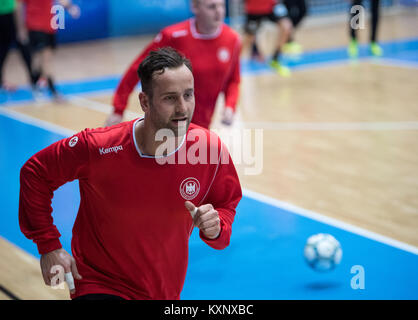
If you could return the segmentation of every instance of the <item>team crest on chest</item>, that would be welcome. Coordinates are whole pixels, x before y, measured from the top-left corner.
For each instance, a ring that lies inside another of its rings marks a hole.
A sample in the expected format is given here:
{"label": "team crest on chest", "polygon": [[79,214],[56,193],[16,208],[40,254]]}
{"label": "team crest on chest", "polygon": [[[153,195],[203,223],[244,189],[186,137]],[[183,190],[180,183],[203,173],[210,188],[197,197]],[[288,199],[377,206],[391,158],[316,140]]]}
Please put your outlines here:
{"label": "team crest on chest", "polygon": [[219,60],[220,61],[224,63],[228,62],[230,59],[230,52],[228,48],[222,47],[218,49],[217,56]]}
{"label": "team crest on chest", "polygon": [[190,177],[182,181],[181,185],[180,186],[180,193],[182,197],[186,200],[191,200],[195,198],[199,193],[200,189],[200,184],[199,182],[196,178]]}

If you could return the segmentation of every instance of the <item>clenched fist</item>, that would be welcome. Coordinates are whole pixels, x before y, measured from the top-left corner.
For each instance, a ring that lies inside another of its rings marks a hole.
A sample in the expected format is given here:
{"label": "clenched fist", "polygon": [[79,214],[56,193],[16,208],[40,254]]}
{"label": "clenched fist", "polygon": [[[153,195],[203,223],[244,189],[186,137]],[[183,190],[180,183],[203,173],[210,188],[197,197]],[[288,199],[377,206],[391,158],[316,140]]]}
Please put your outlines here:
{"label": "clenched fist", "polygon": [[221,230],[220,220],[218,212],[215,210],[211,204],[205,204],[197,208],[191,201],[186,201],[185,206],[191,214],[193,219],[194,225],[200,229],[204,235],[206,237],[210,239],[214,239],[218,237]]}

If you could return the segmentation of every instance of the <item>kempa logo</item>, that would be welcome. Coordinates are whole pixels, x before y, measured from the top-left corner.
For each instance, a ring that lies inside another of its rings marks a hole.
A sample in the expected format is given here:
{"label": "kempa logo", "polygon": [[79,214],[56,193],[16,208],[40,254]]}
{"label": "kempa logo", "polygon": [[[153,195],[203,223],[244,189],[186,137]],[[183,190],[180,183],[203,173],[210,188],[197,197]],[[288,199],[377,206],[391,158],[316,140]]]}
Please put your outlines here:
{"label": "kempa logo", "polygon": [[114,152],[114,153],[118,153],[118,151],[122,151],[123,149],[124,148],[120,145],[118,146],[116,146],[108,148],[103,148],[105,147],[99,148],[100,155],[102,155]]}
{"label": "kempa logo", "polygon": [[78,138],[79,137],[75,136],[69,141],[69,146],[72,147],[73,147],[77,144],[78,140]]}

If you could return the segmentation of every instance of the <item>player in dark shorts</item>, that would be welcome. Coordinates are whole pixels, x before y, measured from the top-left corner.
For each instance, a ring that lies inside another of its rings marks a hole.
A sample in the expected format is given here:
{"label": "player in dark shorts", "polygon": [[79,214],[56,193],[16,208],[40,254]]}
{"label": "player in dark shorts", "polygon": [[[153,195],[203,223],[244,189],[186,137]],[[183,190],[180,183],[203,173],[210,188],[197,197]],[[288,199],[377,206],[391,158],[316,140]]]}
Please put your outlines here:
{"label": "player in dark shorts", "polygon": [[[57,45],[55,39],[58,26],[53,26],[54,16],[51,10],[56,1],[52,0],[20,0],[25,6],[25,11],[26,15],[25,20],[26,28],[28,32],[32,55],[32,69],[36,79],[38,87],[48,86],[49,91],[56,102],[60,102],[64,99],[57,91],[54,83],[52,65],[53,51]],[[74,18],[78,18],[80,14],[79,6],[73,5],[71,1],[58,0],[57,3],[64,7],[70,14]],[[40,94],[36,89],[35,94],[35,99]]]}
{"label": "player in dark shorts", "polygon": [[[56,37],[55,33],[48,33],[40,31],[29,31],[29,39],[31,50],[35,55],[42,55],[44,51],[48,51],[48,61],[52,52],[56,47]],[[44,74],[45,68],[41,62],[36,65],[35,76],[39,86],[43,86],[45,81],[46,82],[51,93],[55,99],[60,99],[53,80],[52,75],[48,72]],[[49,65],[47,68],[49,69]]]}
{"label": "player in dark shorts", "polygon": [[293,31],[283,49],[284,52],[291,54],[299,54],[302,52],[302,48],[300,44],[296,43],[294,40],[294,34],[300,23],[306,15],[307,11],[306,0],[284,0],[284,5],[286,6],[288,13],[293,25]]}
{"label": "player in dark shorts", "polygon": [[55,49],[56,47],[56,35],[54,34],[45,33],[40,31],[30,31],[29,34],[30,43],[32,50],[37,51],[44,50],[42,49],[48,48]]}
{"label": "player in dark shorts", "polygon": [[248,47],[251,46],[251,58],[258,60],[265,60],[258,49],[256,41],[256,34],[261,24],[264,20],[268,20],[276,24],[279,29],[279,36],[276,47],[269,64],[273,68],[282,76],[290,76],[290,69],[282,64],[280,61],[282,48],[287,41],[292,31],[292,23],[288,15],[286,7],[282,4],[274,0],[246,0],[245,6],[246,16],[246,21],[244,29],[245,32],[244,47]]}
{"label": "player in dark shorts", "polygon": [[2,72],[4,63],[11,47],[13,43],[15,43],[21,55],[33,87],[35,85],[35,81],[31,71],[31,58],[29,44],[22,34],[20,28],[22,24],[18,19],[24,19],[18,13],[19,8],[15,0],[2,0],[0,3],[0,31],[1,29],[0,38],[0,89],[8,91],[15,91],[15,86],[11,85],[4,81]]}
{"label": "player in dark shorts", "polygon": [[[378,57],[383,55],[383,50],[377,42],[377,31],[379,19],[379,10],[380,0],[370,0],[371,12],[371,20],[370,43],[370,51],[372,55]],[[351,40],[348,49],[348,53],[351,58],[358,58],[358,44],[356,32],[356,28],[355,24],[358,20],[355,18],[359,14],[358,10],[355,10],[354,6],[361,6],[363,1],[361,0],[352,0],[352,7],[350,7],[350,12],[349,27]]]}

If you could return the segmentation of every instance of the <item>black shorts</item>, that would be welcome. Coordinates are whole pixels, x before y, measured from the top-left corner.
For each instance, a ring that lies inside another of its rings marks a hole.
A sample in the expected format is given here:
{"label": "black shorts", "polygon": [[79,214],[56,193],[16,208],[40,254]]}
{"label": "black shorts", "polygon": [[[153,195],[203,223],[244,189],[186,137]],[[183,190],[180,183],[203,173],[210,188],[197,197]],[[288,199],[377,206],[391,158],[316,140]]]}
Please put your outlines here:
{"label": "black shorts", "polygon": [[16,32],[15,28],[14,15],[12,14],[3,14],[1,15],[0,16],[0,31],[1,29],[0,37],[0,41],[1,45],[5,45],[10,46],[10,45],[15,39]]}
{"label": "black shorts", "polygon": [[45,48],[48,48],[55,49],[56,45],[56,39],[55,34],[51,34],[39,31],[29,31],[29,37],[31,49],[35,52],[41,50]]}
{"label": "black shorts", "polygon": [[288,17],[289,18],[288,12],[286,7],[283,5],[277,5],[274,10],[273,12],[266,14],[246,14],[246,20],[245,24],[244,29],[247,34],[255,35],[260,26],[262,21],[266,19],[272,21],[270,22],[277,23],[280,19]]}
{"label": "black shorts", "polygon": [[122,300],[126,300],[116,295],[104,294],[88,294],[86,295],[80,296],[76,298],[73,299],[73,301],[83,301],[87,300],[87,301],[110,300],[116,300],[114,301]]}

